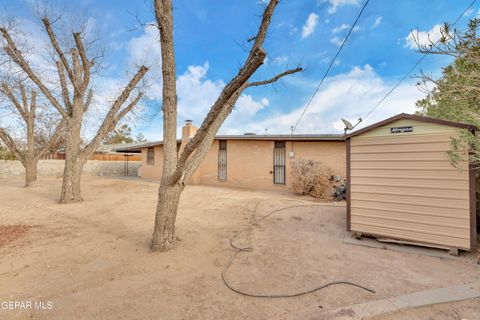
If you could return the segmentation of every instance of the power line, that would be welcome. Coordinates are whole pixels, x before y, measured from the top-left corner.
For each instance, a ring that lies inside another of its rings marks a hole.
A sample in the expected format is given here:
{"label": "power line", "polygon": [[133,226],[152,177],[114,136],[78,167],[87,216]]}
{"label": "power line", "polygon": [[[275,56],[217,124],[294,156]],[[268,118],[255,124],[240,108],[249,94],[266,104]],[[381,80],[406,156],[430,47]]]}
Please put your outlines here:
{"label": "power line", "polygon": [[[411,73],[420,64],[433,48],[434,46],[432,46],[432,48],[423,54],[413,66],[408,71],[395,85],[395,86],[390,89],[384,97],[365,115],[362,120],[364,120],[376,110],[387,98],[389,96],[397,89],[400,85]],[[470,4],[453,23],[452,26],[455,26],[466,13],[477,1],[478,0],[473,0]],[[435,42],[435,46],[440,41],[440,39]]]}
{"label": "power line", "polygon": [[294,130],[295,131],[299,123],[310,105],[313,99],[317,93],[320,87],[329,73],[337,58],[341,52],[346,43],[346,42],[353,31],[365,9],[370,0],[366,0],[362,8],[351,27],[349,31],[338,50],[328,67],[320,82],[316,88],[313,94],[309,100],[302,113],[297,121],[295,125],[292,129],[292,134]]}

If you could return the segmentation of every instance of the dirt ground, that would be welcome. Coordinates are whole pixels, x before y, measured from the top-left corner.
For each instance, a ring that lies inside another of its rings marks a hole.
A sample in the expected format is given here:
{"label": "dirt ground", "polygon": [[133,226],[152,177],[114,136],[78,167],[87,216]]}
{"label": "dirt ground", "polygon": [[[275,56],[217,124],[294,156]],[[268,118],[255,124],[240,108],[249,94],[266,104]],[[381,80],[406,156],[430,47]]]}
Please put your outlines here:
{"label": "dirt ground", "polygon": [[[321,203],[287,193],[266,192],[203,186],[188,186],[182,196],[177,223],[178,245],[174,250],[161,254],[148,252],[155,211],[157,186],[148,182],[101,178],[84,178],[83,183],[84,202],[70,205],[57,204],[60,187],[60,180],[48,180],[28,189],[22,188],[22,181],[0,181],[0,225],[33,225],[20,237],[0,247],[0,303],[15,301],[43,302],[40,308],[8,310],[0,305],[0,319],[289,319],[318,319],[326,310],[442,286],[456,285],[480,280],[480,267],[472,256],[463,256],[452,260],[343,244],[345,217],[345,203]],[[255,251],[239,254],[226,277],[238,288],[252,293],[267,294],[291,293],[312,288],[329,281],[340,280],[353,281],[377,290],[375,295],[357,288],[340,285],[297,298],[265,299],[244,297],[227,289],[221,279],[221,273],[233,252],[228,240],[235,232],[272,210],[299,204],[317,206],[292,208],[272,214],[256,228],[239,236],[236,243],[240,246],[252,245]]]}
{"label": "dirt ground", "polygon": [[384,316],[375,317],[368,320],[402,320],[406,319],[411,320],[480,320],[480,298],[463,301],[436,305],[418,308],[409,309]]}

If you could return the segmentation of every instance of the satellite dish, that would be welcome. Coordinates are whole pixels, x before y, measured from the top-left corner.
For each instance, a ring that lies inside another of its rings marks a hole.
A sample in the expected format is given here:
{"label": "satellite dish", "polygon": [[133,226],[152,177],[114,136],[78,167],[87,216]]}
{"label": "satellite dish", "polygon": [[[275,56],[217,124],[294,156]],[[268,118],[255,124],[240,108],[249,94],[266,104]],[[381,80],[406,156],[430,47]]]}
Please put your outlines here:
{"label": "satellite dish", "polygon": [[342,118],[341,121],[345,124],[346,128],[346,130],[349,129],[347,130],[352,130],[354,127],[349,121]]}

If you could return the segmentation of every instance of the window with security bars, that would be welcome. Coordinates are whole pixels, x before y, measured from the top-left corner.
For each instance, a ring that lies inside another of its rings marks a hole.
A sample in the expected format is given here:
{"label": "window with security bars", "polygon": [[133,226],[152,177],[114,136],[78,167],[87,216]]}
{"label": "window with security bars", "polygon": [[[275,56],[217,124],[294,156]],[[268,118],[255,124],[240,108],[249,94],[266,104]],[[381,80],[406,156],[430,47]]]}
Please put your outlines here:
{"label": "window with security bars", "polygon": [[218,180],[221,181],[226,181],[227,179],[227,141],[225,140],[221,140],[219,141],[218,162]]}
{"label": "window with security bars", "polygon": [[147,165],[154,165],[154,147],[149,147],[147,150]]}
{"label": "window with security bars", "polygon": [[273,171],[274,175],[273,180],[274,184],[285,184],[285,170],[286,172],[285,165],[285,148],[285,142],[283,141],[276,141],[274,145],[274,166]]}

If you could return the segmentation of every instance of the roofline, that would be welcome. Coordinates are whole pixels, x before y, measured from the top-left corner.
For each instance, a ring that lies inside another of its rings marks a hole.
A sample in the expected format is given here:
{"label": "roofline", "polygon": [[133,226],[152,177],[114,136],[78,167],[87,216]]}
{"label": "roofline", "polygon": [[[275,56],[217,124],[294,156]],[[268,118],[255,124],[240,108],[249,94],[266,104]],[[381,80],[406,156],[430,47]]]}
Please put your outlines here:
{"label": "roofline", "polygon": [[[151,142],[148,142],[134,146],[128,147],[127,147],[112,149],[116,152],[122,152],[126,153],[131,152],[136,152],[140,153],[141,151],[141,149],[155,146],[159,145],[163,145],[163,141],[155,141]],[[177,144],[182,143],[180,142],[182,141],[177,139]]]}
{"label": "roofline", "polygon": [[[215,136],[214,140],[235,140],[258,141],[310,141],[329,142],[333,141],[336,142],[340,142],[345,140],[343,134],[301,134],[291,135],[285,134],[287,135],[221,135]],[[114,149],[114,151],[119,152],[141,152],[141,149],[156,146],[163,145],[163,141],[154,141],[135,146]],[[177,140],[177,143],[181,143],[181,140]]]}
{"label": "roofline", "polygon": [[418,121],[443,125],[465,129],[470,130],[476,131],[479,129],[473,125],[457,122],[440,119],[425,116],[403,113],[402,113],[386,119],[363,128],[349,134],[345,136],[345,139],[348,139],[379,127],[401,119],[405,119],[414,120]]}
{"label": "roofline", "polygon": [[288,134],[283,135],[219,135],[215,137],[215,140],[253,140],[276,141],[280,140],[285,141],[344,141],[344,134],[298,134],[294,135]]}

